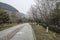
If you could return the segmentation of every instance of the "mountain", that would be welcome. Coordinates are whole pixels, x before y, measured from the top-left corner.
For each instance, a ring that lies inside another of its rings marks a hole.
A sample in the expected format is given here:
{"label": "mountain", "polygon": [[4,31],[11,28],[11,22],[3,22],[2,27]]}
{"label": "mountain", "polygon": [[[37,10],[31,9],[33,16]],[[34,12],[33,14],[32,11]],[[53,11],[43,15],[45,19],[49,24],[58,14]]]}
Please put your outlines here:
{"label": "mountain", "polygon": [[3,9],[11,11],[19,11],[17,9],[5,3],[0,2],[0,9]]}
{"label": "mountain", "polygon": [[21,13],[18,12],[16,16],[18,16],[20,19],[20,17],[23,18],[26,16],[25,14],[20,12]]}
{"label": "mountain", "polygon": [[[15,8],[10,5],[9,5],[5,3],[0,2],[0,9],[3,9],[10,14],[8,15],[11,15],[11,19],[12,18],[18,19],[23,18],[23,19],[27,16],[25,14],[20,12]],[[13,13],[12,14],[12,12],[13,12]],[[13,18],[13,16],[14,16],[14,17]]]}

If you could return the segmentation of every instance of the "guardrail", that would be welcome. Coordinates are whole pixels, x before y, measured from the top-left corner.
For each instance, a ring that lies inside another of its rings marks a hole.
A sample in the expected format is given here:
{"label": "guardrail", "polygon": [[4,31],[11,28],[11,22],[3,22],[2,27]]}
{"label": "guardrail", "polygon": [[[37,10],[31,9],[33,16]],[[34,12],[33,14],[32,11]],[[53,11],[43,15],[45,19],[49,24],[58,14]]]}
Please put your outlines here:
{"label": "guardrail", "polygon": [[21,24],[15,26],[2,31],[0,31],[0,40],[8,40],[12,38],[24,25],[24,24],[19,25]]}

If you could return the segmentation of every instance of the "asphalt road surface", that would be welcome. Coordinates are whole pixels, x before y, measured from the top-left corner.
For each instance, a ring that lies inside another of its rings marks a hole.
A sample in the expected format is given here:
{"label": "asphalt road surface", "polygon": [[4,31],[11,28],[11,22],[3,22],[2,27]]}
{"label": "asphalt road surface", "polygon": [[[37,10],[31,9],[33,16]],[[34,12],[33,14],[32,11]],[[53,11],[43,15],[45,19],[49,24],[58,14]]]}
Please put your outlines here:
{"label": "asphalt road surface", "polygon": [[17,35],[15,35],[9,40],[35,40],[34,34],[31,26],[29,23],[25,23],[23,28],[20,30],[18,30],[20,31],[15,34]]}

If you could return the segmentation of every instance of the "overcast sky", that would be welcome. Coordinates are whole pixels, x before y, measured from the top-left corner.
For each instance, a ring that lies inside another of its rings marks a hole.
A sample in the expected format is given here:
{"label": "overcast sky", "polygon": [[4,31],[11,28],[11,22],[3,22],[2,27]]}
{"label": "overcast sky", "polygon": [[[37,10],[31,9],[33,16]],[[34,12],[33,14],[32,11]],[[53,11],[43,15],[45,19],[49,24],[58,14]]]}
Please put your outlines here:
{"label": "overcast sky", "polygon": [[27,13],[27,12],[31,6],[32,5],[34,4],[34,0],[0,0],[0,2],[2,2],[10,5],[14,7],[21,12],[26,13]]}

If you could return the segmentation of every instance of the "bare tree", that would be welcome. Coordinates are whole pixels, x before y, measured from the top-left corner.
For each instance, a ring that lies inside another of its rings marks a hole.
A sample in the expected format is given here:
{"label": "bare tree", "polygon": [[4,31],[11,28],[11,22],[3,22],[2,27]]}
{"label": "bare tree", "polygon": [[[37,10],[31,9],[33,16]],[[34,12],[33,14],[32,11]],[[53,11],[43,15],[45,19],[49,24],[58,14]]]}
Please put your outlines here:
{"label": "bare tree", "polygon": [[54,23],[52,23],[53,19],[52,21],[53,17],[52,19],[53,11],[56,7],[56,2],[60,0],[35,0],[36,4],[31,7],[30,11],[34,20],[35,20],[35,22],[39,23],[46,24],[47,28],[46,26],[46,32],[48,32],[49,27],[48,26]]}

